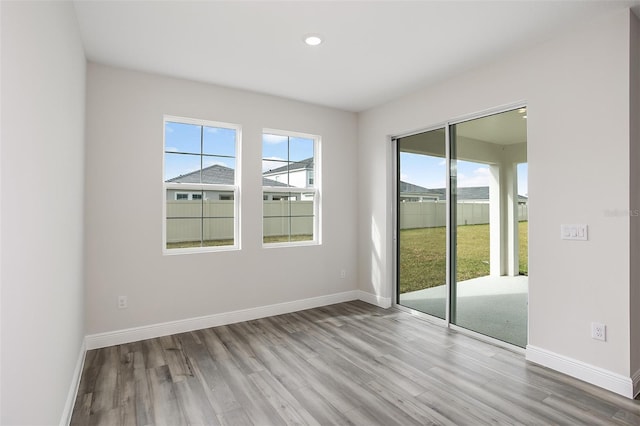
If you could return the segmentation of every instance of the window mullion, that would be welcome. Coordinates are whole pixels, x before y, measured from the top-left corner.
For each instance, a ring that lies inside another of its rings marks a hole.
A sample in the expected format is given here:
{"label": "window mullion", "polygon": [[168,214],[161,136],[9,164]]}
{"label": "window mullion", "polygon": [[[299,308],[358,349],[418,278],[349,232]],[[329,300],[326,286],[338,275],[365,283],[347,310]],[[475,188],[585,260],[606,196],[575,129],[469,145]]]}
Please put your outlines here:
{"label": "window mullion", "polygon": [[[204,149],[203,145],[204,133],[204,126],[200,126],[200,183],[203,183],[203,164],[204,166],[203,155]],[[200,214],[201,232],[201,247],[205,246],[204,245],[204,196],[203,196],[201,200],[201,210]],[[203,194],[204,195],[204,191]]]}

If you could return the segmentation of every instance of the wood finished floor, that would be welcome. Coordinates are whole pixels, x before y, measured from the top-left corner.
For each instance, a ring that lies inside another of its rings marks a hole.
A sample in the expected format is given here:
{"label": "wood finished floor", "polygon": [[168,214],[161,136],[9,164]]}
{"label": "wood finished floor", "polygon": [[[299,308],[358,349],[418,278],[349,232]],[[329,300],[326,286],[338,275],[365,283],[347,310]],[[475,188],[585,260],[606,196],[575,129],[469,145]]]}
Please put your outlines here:
{"label": "wood finished floor", "polygon": [[392,308],[386,310],[356,301],[241,323],[88,351],[71,423],[75,425],[274,425],[297,424],[409,425],[556,424],[605,424],[640,425],[640,401],[625,398],[525,361],[523,356],[473,339],[427,322]]}

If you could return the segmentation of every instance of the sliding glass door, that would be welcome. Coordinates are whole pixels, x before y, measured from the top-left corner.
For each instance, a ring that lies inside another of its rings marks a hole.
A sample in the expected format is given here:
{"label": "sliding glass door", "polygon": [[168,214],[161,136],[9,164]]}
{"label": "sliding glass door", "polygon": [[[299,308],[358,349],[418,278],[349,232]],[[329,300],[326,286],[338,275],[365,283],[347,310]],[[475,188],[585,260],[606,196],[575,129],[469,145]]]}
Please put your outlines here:
{"label": "sliding glass door", "polygon": [[528,263],[526,257],[528,199],[527,195],[526,136],[526,110],[522,108],[449,125],[444,128],[396,139],[398,155],[397,261],[398,305],[446,320],[449,323],[523,348],[527,342],[527,327]]}
{"label": "sliding glass door", "polygon": [[398,304],[444,319],[446,311],[446,276],[447,270],[446,259],[446,205],[447,198],[446,183],[447,173],[445,149],[445,130],[441,128],[400,139],[398,141],[398,207],[398,278]]}

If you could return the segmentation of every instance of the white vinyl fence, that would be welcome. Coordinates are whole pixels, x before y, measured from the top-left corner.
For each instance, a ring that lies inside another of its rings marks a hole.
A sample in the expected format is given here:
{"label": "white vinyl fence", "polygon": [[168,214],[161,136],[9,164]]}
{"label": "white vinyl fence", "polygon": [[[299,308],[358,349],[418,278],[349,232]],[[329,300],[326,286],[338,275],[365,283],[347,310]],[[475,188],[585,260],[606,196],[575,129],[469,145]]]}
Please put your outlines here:
{"label": "white vinyl fence", "polygon": [[[168,200],[166,209],[167,243],[187,242],[192,241],[234,239],[234,201],[204,200],[191,201],[183,200],[178,201]],[[263,236],[312,235],[314,215],[313,201],[299,201],[279,200],[279,201],[263,201]],[[446,206],[445,202],[424,201],[422,202],[404,202],[400,204],[400,221],[401,229],[443,227],[446,223]],[[471,203],[457,203],[457,220],[459,225],[489,224],[489,202],[473,202]],[[518,216],[520,221],[527,220],[527,205],[518,205]]]}
{"label": "white vinyl fence", "polygon": [[[166,243],[187,242],[205,240],[231,240],[234,236],[234,201],[208,200],[180,201],[168,200],[166,208]],[[264,201],[263,213],[264,217],[263,224],[264,236],[313,235],[313,201],[299,201],[279,200],[277,201]]]}
{"label": "white vinyl fence", "polygon": [[[446,226],[446,203],[442,201],[424,201],[420,202],[404,202],[400,203],[400,209],[399,213],[401,229],[427,228],[434,227],[442,227]],[[461,202],[457,204],[457,221],[458,225],[489,224],[489,202]],[[528,217],[528,212],[527,205],[521,204],[518,207],[518,217],[519,221],[526,221]]]}

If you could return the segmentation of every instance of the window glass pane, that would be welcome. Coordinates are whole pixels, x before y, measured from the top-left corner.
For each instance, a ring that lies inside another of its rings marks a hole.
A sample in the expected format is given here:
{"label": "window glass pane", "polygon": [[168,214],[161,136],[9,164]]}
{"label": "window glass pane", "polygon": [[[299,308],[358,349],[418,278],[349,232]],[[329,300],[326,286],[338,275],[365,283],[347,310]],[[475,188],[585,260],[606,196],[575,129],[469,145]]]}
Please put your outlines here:
{"label": "window glass pane", "polygon": [[290,229],[290,212],[291,206],[289,193],[264,193],[263,208],[263,242],[285,242],[289,241]]}
{"label": "window glass pane", "polygon": [[290,214],[290,204],[289,199],[290,195],[287,193],[270,193],[264,192],[263,203],[263,217],[288,217]]}
{"label": "window glass pane", "polygon": [[263,179],[263,186],[289,186],[289,163],[285,161],[273,160],[262,160]]}
{"label": "window glass pane", "polygon": [[202,231],[201,230],[202,222],[201,218],[185,219],[187,218],[167,218],[166,223],[167,228],[166,241],[166,248],[169,249],[181,248],[200,247]]}
{"label": "window glass pane", "polygon": [[282,162],[287,162],[289,159],[288,149],[289,150],[288,142],[289,138],[285,136],[269,134],[263,134],[263,160],[274,160]]}
{"label": "window glass pane", "polygon": [[203,159],[202,183],[208,184],[229,185],[235,185],[235,174],[236,160],[232,158],[209,156],[205,156]]}
{"label": "window glass pane", "polygon": [[264,217],[263,222],[263,243],[273,243],[290,242],[290,217],[286,216],[279,216],[277,217]]}
{"label": "window glass pane", "polygon": [[[188,200],[189,193],[179,192],[170,189],[167,190],[166,213],[166,248],[173,248],[196,247],[201,246],[202,228],[201,218],[202,212],[202,201],[197,201]],[[183,199],[186,195],[187,199]]]}
{"label": "window glass pane", "polygon": [[209,246],[234,245],[234,195],[233,191],[207,191],[207,198],[203,203],[203,246]]}
{"label": "window glass pane", "polygon": [[209,154],[213,155],[235,157],[236,130],[234,129],[203,126],[203,154]]}
{"label": "window glass pane", "polygon": [[291,216],[291,241],[309,241],[313,240],[313,216],[307,217],[303,217]]}
{"label": "window glass pane", "polygon": [[295,162],[314,158],[314,140],[307,138],[291,137],[289,143],[289,160]]}
{"label": "window glass pane", "polygon": [[201,159],[200,155],[179,154],[171,153],[165,153],[165,173],[164,178],[166,182],[195,183],[200,183],[201,180],[200,175]]}
{"label": "window glass pane", "polygon": [[178,152],[200,154],[201,152],[201,126],[197,125],[172,122],[165,122],[165,152]]}
{"label": "window glass pane", "polygon": [[446,148],[445,129],[441,128],[401,138],[397,145],[397,158],[400,178],[397,183],[397,209],[399,230],[397,242],[398,258],[398,304],[444,319],[446,314],[447,230],[446,226],[447,214],[447,192],[446,188],[447,170],[445,155]]}
{"label": "window glass pane", "polygon": [[314,232],[314,193],[304,193],[300,194],[295,194],[299,196],[294,200],[291,200],[291,241],[305,241],[314,239],[313,230]]}

